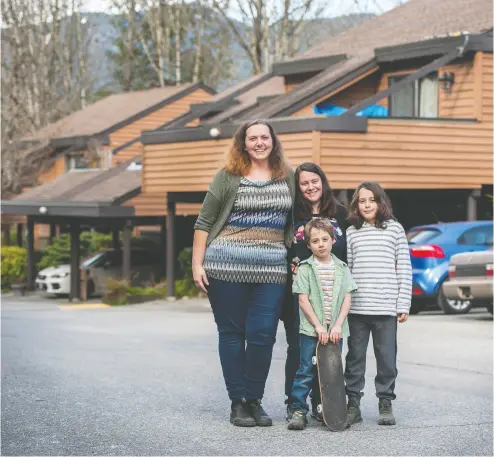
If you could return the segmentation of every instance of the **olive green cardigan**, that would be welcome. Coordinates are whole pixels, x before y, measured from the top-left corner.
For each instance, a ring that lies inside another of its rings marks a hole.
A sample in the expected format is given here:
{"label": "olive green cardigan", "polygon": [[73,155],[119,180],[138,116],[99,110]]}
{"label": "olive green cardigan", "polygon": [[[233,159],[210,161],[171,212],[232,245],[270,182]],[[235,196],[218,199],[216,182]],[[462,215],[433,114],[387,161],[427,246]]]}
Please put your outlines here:
{"label": "olive green cardigan", "polygon": [[[215,176],[209,187],[198,218],[193,229],[208,232],[207,247],[216,238],[227,221],[232,211],[241,179],[241,176],[234,175],[222,169]],[[291,244],[293,228],[293,210],[288,216],[287,223],[285,227],[285,244],[288,248]],[[290,169],[286,181],[290,190],[292,201],[292,206],[295,199],[295,179],[293,170]]]}

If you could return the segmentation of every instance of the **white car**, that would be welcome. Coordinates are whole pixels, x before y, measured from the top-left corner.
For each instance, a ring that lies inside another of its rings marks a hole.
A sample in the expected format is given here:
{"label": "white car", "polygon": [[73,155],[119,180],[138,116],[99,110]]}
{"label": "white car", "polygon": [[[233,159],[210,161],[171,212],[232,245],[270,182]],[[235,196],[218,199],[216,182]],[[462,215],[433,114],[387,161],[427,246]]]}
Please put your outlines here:
{"label": "white car", "polygon": [[70,265],[62,265],[46,268],[40,271],[37,276],[35,281],[37,290],[47,294],[69,294],[70,290]]}
{"label": "white car", "polygon": [[[111,249],[107,249],[84,260],[80,265],[81,270],[86,270],[88,275],[87,288],[87,297],[103,295],[106,281],[110,278],[120,278],[122,271],[122,252]],[[140,285],[148,282],[152,283],[164,276],[164,256],[158,251],[151,251],[135,248],[131,249],[131,269],[132,285]],[[45,294],[66,295],[70,293],[70,266],[65,264],[44,269],[39,272],[35,281],[37,290]]]}

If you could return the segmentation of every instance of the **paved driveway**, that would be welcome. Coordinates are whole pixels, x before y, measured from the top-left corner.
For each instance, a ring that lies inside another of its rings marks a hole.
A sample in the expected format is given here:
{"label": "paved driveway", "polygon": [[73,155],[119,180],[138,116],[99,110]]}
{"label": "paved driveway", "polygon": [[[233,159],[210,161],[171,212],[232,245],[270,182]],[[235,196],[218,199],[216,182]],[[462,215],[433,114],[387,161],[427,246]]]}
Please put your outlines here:
{"label": "paved driveway", "polygon": [[214,324],[206,302],[196,301],[151,304],[112,308],[61,308],[62,302],[31,298],[24,299],[2,298],[2,455],[478,455],[492,455],[492,396],[492,317],[480,310],[464,316],[446,316],[439,313],[426,313],[413,317],[399,329],[399,373],[395,409],[398,425],[394,427],[377,426],[377,400],[373,395],[374,359],[369,351],[367,383],[362,405],[364,422],[343,433],[331,433],[316,423],[303,432],[288,432],[284,419],[283,390],[285,339],[280,327],[264,403],[275,422],[274,427],[246,429],[233,427],[228,422],[229,405],[221,375]]}

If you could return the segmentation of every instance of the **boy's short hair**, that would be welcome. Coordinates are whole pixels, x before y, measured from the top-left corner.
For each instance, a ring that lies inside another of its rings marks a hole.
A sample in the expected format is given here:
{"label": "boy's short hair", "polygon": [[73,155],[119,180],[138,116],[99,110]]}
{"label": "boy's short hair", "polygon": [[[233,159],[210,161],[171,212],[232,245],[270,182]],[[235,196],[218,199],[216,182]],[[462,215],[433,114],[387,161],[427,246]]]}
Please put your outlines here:
{"label": "boy's short hair", "polygon": [[310,242],[310,234],[312,229],[315,228],[327,232],[334,241],[334,237],[335,238],[333,226],[332,225],[327,218],[316,217],[312,219],[305,225],[304,232],[304,236],[308,245]]}

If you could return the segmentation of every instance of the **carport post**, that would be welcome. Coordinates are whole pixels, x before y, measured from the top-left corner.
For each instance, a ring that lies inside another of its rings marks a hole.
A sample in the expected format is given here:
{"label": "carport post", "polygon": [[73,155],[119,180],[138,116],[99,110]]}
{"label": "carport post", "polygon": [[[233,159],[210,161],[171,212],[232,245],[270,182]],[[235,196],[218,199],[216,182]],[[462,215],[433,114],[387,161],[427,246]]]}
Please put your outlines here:
{"label": "carport post", "polygon": [[115,251],[120,251],[121,249],[119,234],[119,229],[117,228],[112,230],[112,246]]}
{"label": "carport post", "polygon": [[168,201],[167,205],[166,228],[166,267],[167,289],[167,297],[175,297],[175,253],[174,247],[175,241],[174,236],[175,214],[175,203]]}
{"label": "carport post", "polygon": [[32,218],[28,216],[27,225],[27,287],[28,290],[34,290],[35,283],[34,282],[35,269],[34,268],[34,222]]}
{"label": "carport post", "polygon": [[50,224],[50,233],[48,243],[50,246],[53,242],[53,240],[57,235],[56,224]]}
{"label": "carport post", "polygon": [[23,245],[23,233],[24,225],[19,223],[16,228],[17,234],[16,232],[17,237],[16,238],[17,246],[22,247]]}
{"label": "carport post", "polygon": [[80,228],[79,224],[72,224],[70,227],[70,241],[71,263],[71,280],[69,300],[80,299],[80,284],[81,280],[80,275]]}
{"label": "carport post", "polygon": [[8,228],[2,228],[2,243],[5,247],[6,246],[10,245],[10,226],[9,224]]}
{"label": "carport post", "polygon": [[123,268],[122,275],[124,279],[131,280],[131,237],[132,227],[130,221],[126,221],[124,226],[123,233]]}
{"label": "carport post", "polygon": [[467,220],[469,221],[473,221],[477,219],[477,199],[476,197],[479,192],[472,191],[468,196],[467,199]]}

